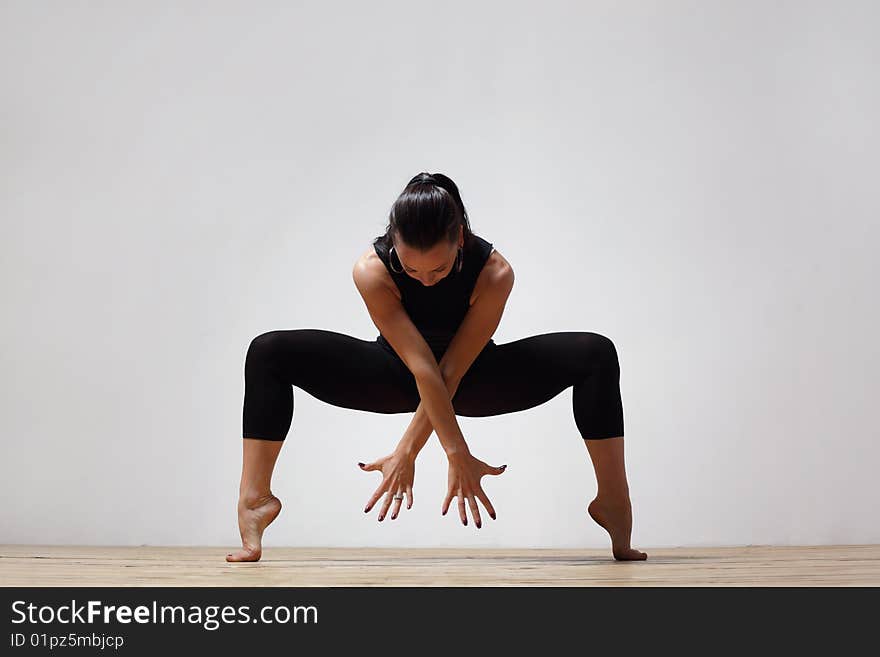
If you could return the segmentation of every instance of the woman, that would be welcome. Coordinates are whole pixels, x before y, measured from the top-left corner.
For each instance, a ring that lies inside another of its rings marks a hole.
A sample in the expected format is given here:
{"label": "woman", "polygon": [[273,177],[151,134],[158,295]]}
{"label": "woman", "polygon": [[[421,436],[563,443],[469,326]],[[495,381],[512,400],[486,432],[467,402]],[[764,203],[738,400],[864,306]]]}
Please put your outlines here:
{"label": "woman", "polygon": [[484,475],[500,475],[507,466],[492,467],[471,454],[455,416],[494,416],[532,408],[573,386],[574,421],[592,460],[598,483],[598,495],[587,505],[590,516],[610,534],[614,559],[639,560],[648,556],[630,546],[632,513],[624,465],[623,412],[619,386],[619,365],[615,347],[610,339],[592,332],[553,332],[496,345],[491,338],[499,323],[514,280],[512,265],[487,241],[473,233],[456,184],[445,175],[420,173],[409,182],[393,206],[386,230],[356,262],[352,277],[379,332],[374,342],[322,329],[275,330],[253,338],[246,355],[243,413],[243,465],[237,511],[243,548],[226,556],[228,561],[259,561],[263,531],[281,511],[281,501],[270,492],[271,473],[293,417],[293,385],[334,406],[380,413],[415,413],[395,451],[369,464],[358,463],[363,471],[380,471],[384,479],[365,505],[367,513],[384,494],[377,520],[397,517],[405,494],[408,509],[412,507],[415,459],[434,430],[448,456],[448,491],[440,509],[445,516],[453,497],[457,497],[460,521],[467,526],[466,501],[478,529],[482,523],[478,498],[492,519],[497,515],[480,482]]}

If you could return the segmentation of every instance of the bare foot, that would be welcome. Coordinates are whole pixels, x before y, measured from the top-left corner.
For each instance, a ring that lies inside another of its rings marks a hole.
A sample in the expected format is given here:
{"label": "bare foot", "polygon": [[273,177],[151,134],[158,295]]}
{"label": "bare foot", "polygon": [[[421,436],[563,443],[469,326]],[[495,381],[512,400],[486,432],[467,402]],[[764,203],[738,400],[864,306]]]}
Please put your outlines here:
{"label": "bare foot", "polygon": [[615,559],[624,561],[633,560],[647,560],[647,554],[634,549],[630,545],[632,518],[631,505],[628,499],[624,502],[607,503],[597,497],[588,506],[588,513],[598,524],[608,531],[612,541],[612,552]]}
{"label": "bare foot", "polygon": [[238,505],[238,518],[241,538],[243,547],[234,553],[227,554],[226,560],[230,562],[249,561],[258,561],[262,556],[261,538],[266,527],[277,517],[282,507],[281,501],[275,495],[270,494],[259,498],[247,500],[240,499]]}

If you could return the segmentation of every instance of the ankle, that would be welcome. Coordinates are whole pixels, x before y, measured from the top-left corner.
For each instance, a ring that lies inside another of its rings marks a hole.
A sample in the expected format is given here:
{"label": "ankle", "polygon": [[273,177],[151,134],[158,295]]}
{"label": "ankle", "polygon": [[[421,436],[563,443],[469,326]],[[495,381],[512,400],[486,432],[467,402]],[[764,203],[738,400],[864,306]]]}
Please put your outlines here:
{"label": "ankle", "polygon": [[628,490],[623,491],[603,491],[596,494],[596,502],[604,506],[615,507],[631,507],[631,502]]}
{"label": "ankle", "polygon": [[249,490],[240,490],[239,497],[239,506],[256,506],[274,497],[270,490],[258,489],[251,489]]}

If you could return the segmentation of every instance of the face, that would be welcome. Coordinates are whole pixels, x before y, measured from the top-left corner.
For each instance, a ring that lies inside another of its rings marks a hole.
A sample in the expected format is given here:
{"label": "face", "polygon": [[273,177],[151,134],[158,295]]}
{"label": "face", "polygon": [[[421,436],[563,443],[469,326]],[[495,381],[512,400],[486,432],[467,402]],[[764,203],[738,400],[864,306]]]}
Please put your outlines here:
{"label": "face", "polygon": [[427,251],[422,251],[409,247],[403,243],[394,243],[394,250],[397,255],[406,274],[418,280],[425,286],[432,286],[449,274],[455,265],[459,247],[463,244],[461,232],[458,241],[450,244],[444,240]]}

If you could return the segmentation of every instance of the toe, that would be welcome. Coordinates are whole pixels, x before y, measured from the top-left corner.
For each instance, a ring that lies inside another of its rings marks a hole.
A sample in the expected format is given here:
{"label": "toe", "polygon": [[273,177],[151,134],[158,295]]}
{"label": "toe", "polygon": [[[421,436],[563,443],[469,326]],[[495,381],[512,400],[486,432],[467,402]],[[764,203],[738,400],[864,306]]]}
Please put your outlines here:
{"label": "toe", "polygon": [[227,554],[226,559],[229,562],[254,561],[258,561],[262,555],[260,550],[241,549],[233,553]]}

